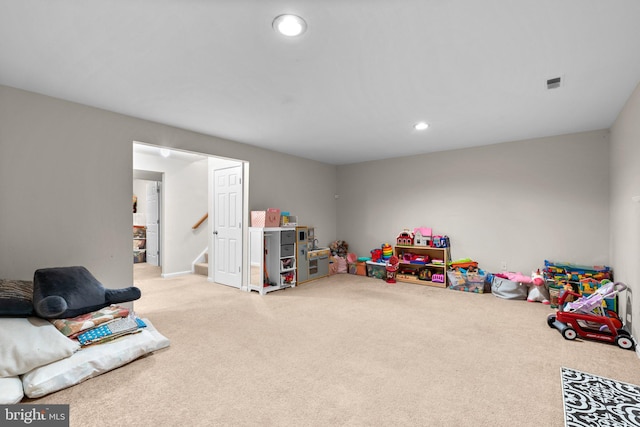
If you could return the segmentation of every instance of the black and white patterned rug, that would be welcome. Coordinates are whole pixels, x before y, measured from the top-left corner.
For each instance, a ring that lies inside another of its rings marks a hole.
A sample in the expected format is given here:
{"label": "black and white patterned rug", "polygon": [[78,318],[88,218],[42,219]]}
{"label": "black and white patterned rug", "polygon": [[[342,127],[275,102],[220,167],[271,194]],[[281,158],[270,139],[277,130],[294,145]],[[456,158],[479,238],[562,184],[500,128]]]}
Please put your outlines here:
{"label": "black and white patterned rug", "polygon": [[586,373],[563,367],[561,370],[565,420],[565,427],[572,427],[603,426],[610,427],[640,427],[640,386],[626,383]]}

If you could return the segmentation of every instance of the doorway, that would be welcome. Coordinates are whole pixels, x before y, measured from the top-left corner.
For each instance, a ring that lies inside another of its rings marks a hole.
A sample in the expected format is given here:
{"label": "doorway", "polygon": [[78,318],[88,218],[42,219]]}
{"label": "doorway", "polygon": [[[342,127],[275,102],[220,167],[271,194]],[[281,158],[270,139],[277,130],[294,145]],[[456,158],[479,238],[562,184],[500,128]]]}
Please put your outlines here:
{"label": "doorway", "polygon": [[[248,218],[248,163],[238,160],[222,158],[211,155],[164,148],[134,141],[133,146],[134,156],[134,169],[152,170],[162,175],[159,214],[161,218],[158,229],[160,253],[158,260],[162,268],[162,277],[170,277],[195,273],[195,266],[208,258],[208,271],[204,271],[208,281],[235,287],[242,288],[244,283],[245,261],[245,245],[247,226],[241,218]],[[218,208],[215,192],[216,182],[214,178],[216,171],[229,169],[238,168],[240,172],[239,179],[240,188],[232,196],[238,198],[240,204],[233,204],[239,210],[237,223],[239,238],[232,242],[233,249],[238,249],[239,266],[233,270],[233,280],[218,271],[219,265],[228,265],[229,250],[216,239],[215,215]],[[204,215],[209,217],[204,221],[199,221]],[[159,153],[165,151],[164,156]]]}
{"label": "doorway", "polygon": [[139,272],[144,269],[146,275],[162,276],[161,246],[161,234],[162,212],[161,206],[163,174],[158,172],[139,170],[135,169],[133,173],[133,194],[137,201],[137,205],[134,209],[133,218],[134,236],[134,272]]}

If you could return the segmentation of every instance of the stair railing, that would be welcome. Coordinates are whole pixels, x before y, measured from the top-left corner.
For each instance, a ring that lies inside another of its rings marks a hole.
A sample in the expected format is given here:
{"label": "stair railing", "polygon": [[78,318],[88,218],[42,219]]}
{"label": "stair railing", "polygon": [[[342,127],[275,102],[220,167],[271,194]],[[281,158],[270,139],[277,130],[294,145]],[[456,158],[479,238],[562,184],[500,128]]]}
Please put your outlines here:
{"label": "stair railing", "polygon": [[208,218],[208,213],[206,213],[199,221],[192,226],[193,231],[194,230],[200,227],[204,221]]}

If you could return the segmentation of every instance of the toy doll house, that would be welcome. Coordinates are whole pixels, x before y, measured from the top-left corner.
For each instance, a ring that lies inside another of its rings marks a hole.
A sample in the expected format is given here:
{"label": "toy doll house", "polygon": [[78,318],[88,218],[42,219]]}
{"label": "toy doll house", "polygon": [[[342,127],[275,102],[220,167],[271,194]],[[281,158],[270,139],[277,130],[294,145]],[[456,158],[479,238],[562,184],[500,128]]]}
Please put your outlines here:
{"label": "toy doll house", "polygon": [[413,245],[418,246],[432,246],[431,242],[432,238],[432,229],[424,227],[414,228],[414,234],[413,232],[414,240]]}

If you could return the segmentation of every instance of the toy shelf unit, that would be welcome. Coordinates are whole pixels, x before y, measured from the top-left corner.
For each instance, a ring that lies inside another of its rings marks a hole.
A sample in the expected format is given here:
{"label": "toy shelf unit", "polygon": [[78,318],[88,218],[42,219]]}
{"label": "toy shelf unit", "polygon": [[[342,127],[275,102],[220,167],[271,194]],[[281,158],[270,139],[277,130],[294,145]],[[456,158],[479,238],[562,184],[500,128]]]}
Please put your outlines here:
{"label": "toy shelf unit", "polygon": [[296,286],[295,229],[287,229],[279,227],[262,228],[249,227],[250,253],[250,266],[249,291],[256,290],[262,295],[274,291]]}
{"label": "toy shelf unit", "polygon": [[142,226],[133,226],[133,263],[142,263],[146,262],[146,227]]}
{"label": "toy shelf unit", "polygon": [[448,261],[448,248],[439,248],[427,246],[420,246],[398,245],[394,247],[394,253],[398,258],[400,262],[398,271],[396,275],[396,280],[416,284],[446,288],[447,286],[447,277],[446,272]]}

